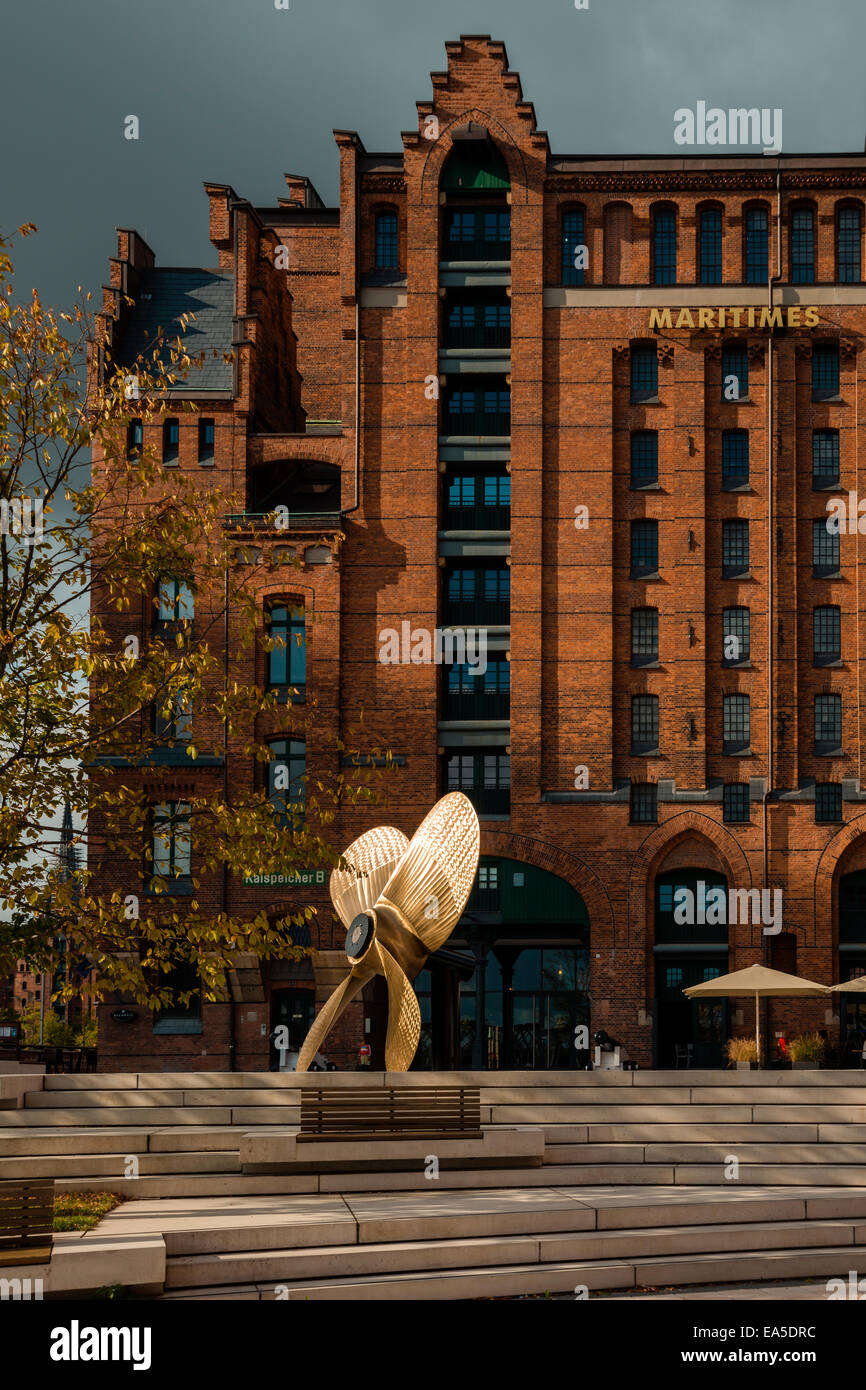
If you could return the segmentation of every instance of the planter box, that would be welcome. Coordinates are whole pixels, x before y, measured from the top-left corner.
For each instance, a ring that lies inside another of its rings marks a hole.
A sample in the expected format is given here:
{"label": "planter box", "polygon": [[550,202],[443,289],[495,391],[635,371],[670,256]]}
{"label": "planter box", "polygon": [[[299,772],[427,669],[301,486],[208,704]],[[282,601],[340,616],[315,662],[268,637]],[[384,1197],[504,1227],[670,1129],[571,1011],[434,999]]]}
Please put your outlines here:
{"label": "planter box", "polygon": [[792,1064],[792,1070],[815,1070],[819,1069],[821,1064],[817,1061],[794,1061]]}
{"label": "planter box", "polygon": [[734,1065],[737,1071],[756,1070],[758,1069],[758,1062],[737,1061]]}

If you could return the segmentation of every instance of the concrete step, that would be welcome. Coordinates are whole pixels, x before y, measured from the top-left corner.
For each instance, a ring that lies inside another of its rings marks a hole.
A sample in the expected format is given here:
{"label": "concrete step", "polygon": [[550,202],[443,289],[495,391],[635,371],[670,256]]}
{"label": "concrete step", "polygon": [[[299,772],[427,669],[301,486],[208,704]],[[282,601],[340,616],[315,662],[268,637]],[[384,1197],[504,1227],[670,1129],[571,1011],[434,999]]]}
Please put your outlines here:
{"label": "concrete step", "polygon": [[3,1112],[2,1128],[62,1126],[89,1127],[143,1125],[160,1128],[174,1125],[239,1126],[254,1127],[264,1124],[291,1126],[298,1124],[298,1112],[296,1108],[276,1104],[268,1107],[242,1107],[235,1109],[216,1106],[156,1106],[128,1107],[120,1105],[104,1106],[100,1105],[60,1109],[36,1108]]}
{"label": "concrete step", "polygon": [[201,1287],[251,1282],[262,1283],[418,1271],[474,1268],[480,1265],[554,1264],[577,1261],[631,1262],[639,1258],[659,1259],[683,1255],[853,1247],[866,1241],[866,1223],[824,1222],[777,1222],[658,1228],[637,1233],[626,1230],[391,1242],[359,1245],[222,1252],[169,1257],[166,1274],[166,1288]]}
{"label": "concrete step", "polygon": [[[518,1297],[529,1294],[572,1293],[578,1285],[593,1290],[720,1283],[741,1283],[758,1280],[846,1277],[851,1255],[851,1246],[803,1249],[677,1255],[646,1259],[515,1264],[455,1269],[436,1269],[302,1280],[285,1279],[234,1286],[222,1290],[225,1297],[317,1301],[445,1300],[499,1297]],[[176,1290],[165,1297],[220,1297],[219,1288]]]}
{"label": "concrete step", "polygon": [[[773,1185],[783,1187],[813,1184],[818,1178],[823,1186],[866,1186],[866,1163],[846,1164],[800,1165],[795,1164],[741,1163],[739,1181],[754,1185]],[[717,1163],[710,1166],[695,1164],[675,1164],[675,1184],[680,1185],[702,1185],[724,1180],[719,1177],[721,1165]]]}
{"label": "concrete step", "polygon": [[97,1090],[29,1092],[25,1098],[25,1109],[104,1108],[110,1111],[118,1108],[193,1107],[246,1107],[287,1105],[300,1114],[300,1099],[297,1092],[286,1093],[275,1089],[237,1087],[188,1090],[165,1089],[111,1090]]}
{"label": "concrete step", "polygon": [[243,1134],[251,1131],[226,1125],[212,1128],[201,1126],[186,1126],[167,1128],[138,1127],[131,1129],[92,1127],[81,1129],[66,1127],[53,1130],[25,1127],[13,1130],[0,1129],[0,1158],[26,1156],[47,1157],[53,1154],[122,1153],[207,1151],[214,1149],[237,1148]]}
{"label": "concrete step", "polygon": [[866,1123],[866,1106],[838,1105],[814,1101],[810,1106],[790,1106],[786,1104],[688,1105],[576,1105],[562,1106],[516,1105],[492,1106],[490,1115],[485,1114],[487,1107],[482,1107],[482,1123],[543,1125],[564,1124],[655,1124],[691,1122],[717,1124]]}
{"label": "concrete step", "polygon": [[[799,1123],[783,1125],[675,1123],[663,1124],[645,1123],[589,1124],[583,1139],[579,1133],[572,1138],[568,1132],[574,1127],[544,1125],[547,1145],[578,1142],[601,1143],[715,1142],[722,1143],[742,1142],[773,1143],[820,1142],[820,1126],[816,1123]],[[852,1129],[854,1133],[838,1137],[856,1142],[861,1136],[856,1132],[857,1126],[838,1126],[839,1129]]]}
{"label": "concrete step", "polygon": [[[40,1158],[24,1157],[0,1159],[0,1179],[96,1177],[105,1177],[121,1188],[126,1188],[140,1176],[159,1174],[177,1175],[191,1173],[236,1173],[240,1171],[239,1153],[236,1149],[232,1151],[211,1150],[206,1152],[166,1153],[104,1154],[92,1153],[79,1156],[63,1154]],[[139,1175],[130,1176],[127,1158],[135,1158]]]}
{"label": "concrete step", "polygon": [[866,1147],[862,1144],[760,1144],[733,1140],[725,1144],[691,1143],[686,1142],[647,1144],[618,1143],[571,1145],[560,1144],[546,1146],[545,1164],[598,1164],[671,1163],[676,1164],[724,1163],[732,1156],[745,1163],[841,1165],[850,1164],[866,1165]]}

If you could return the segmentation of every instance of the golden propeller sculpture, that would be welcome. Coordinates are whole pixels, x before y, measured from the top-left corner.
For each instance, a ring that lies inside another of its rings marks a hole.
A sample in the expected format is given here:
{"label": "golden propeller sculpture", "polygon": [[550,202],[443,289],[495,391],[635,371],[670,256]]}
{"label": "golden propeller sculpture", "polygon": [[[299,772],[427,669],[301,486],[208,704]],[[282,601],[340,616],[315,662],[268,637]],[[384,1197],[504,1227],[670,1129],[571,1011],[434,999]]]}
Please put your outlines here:
{"label": "golden propeller sculpture", "polygon": [[356,839],[342,857],[347,867],[332,871],[329,892],[336,912],[347,929],[346,952],[351,969],[317,1015],[300,1052],[296,1070],[306,1071],[333,1024],[363,986],[377,974],[385,976],[388,992],[388,1022],[385,1053],[387,1071],[408,1071],[417,1049],[421,1027],[420,1006],[410,982],[422,969],[428,956],[442,946],[458,922],[474,882],[480,851],[480,830],[476,812],[467,797],[457,791],[439,799],[410,840],[394,826],[377,827]]}

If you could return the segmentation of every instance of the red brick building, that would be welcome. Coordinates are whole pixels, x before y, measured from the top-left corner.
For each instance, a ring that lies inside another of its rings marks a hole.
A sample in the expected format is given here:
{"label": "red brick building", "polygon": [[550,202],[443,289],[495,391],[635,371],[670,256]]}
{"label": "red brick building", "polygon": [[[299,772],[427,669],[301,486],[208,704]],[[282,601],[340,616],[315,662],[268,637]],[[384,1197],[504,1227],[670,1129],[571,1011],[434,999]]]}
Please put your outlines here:
{"label": "red brick building", "polygon": [[[581,1064],[573,1033],[580,1022],[613,1034],[642,1065],[720,1064],[725,1036],[751,1027],[750,1005],[685,1002],[683,986],[760,961],[828,983],[866,970],[866,793],[862,781],[866,625],[859,596],[866,560],[856,527],[837,535],[827,528],[827,500],[863,494],[864,329],[863,237],[866,155],[765,155],[760,148],[633,158],[554,155],[499,42],[473,35],[446,45],[448,62],[396,153],[368,153],[356,132],[338,131],[340,206],[325,208],[308,179],[287,175],[288,196],[257,209],[225,186],[207,185],[214,270],[161,270],[137,233],[121,231],[105,306],[120,356],[171,310],[194,309],[198,342],[237,352],[234,367],[216,363],[194,389],[201,417],[180,417],[165,464],[195,471],[242,521],[246,563],[266,621],[305,633],[305,670],[274,672],[262,653],[256,679],[314,691],[321,714],[302,748],[277,750],[313,773],[340,733],[363,722],[371,746],[391,746],[400,764],[387,783],[387,813],[348,813],[334,831],[337,846],[384,819],[410,834],[441,792],[460,787],[475,800],[483,828],[480,880],[447,954],[417,980],[425,1016],[420,1065],[562,1067]],[[270,969],[239,961],[232,1005],[204,1005],[202,1018],[118,1023],[102,1008],[100,1067],[267,1068],[270,1028],[287,1019],[298,1038],[346,965],[325,889],[231,883],[225,888],[228,910],[320,904],[310,961]],[[823,1027],[846,1058],[864,1041],[864,1007],[835,1001],[773,1001],[766,1035]],[[474,628],[486,633],[487,668],[411,660],[413,632]],[[382,1000],[375,994],[350,1007],[324,1051],[342,1066],[354,1066],[360,1042],[381,1046]],[[177,795],[227,770],[178,768]],[[381,660],[389,629],[408,647],[398,665]],[[707,904],[739,903],[738,921],[719,922]],[[289,534],[262,519],[280,504],[289,510]],[[770,890],[757,921],[759,897],[725,899],[730,890]],[[683,888],[694,894],[692,920],[678,921]],[[236,763],[227,774],[242,785],[255,772]]]}

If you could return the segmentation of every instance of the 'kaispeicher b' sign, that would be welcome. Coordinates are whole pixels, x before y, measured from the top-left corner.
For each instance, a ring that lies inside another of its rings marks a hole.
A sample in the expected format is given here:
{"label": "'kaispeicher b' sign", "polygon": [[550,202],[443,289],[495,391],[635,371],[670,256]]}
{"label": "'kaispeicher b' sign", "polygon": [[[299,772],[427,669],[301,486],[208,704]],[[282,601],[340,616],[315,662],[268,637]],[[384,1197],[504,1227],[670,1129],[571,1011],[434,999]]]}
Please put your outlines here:
{"label": "'kaispeicher b' sign", "polygon": [[323,869],[315,870],[302,870],[287,874],[278,872],[258,875],[244,874],[242,882],[244,886],[268,886],[281,885],[304,886],[322,886],[326,884],[327,878],[327,871]]}

